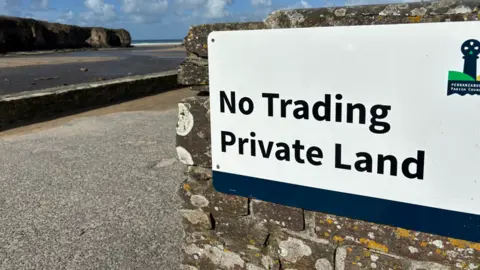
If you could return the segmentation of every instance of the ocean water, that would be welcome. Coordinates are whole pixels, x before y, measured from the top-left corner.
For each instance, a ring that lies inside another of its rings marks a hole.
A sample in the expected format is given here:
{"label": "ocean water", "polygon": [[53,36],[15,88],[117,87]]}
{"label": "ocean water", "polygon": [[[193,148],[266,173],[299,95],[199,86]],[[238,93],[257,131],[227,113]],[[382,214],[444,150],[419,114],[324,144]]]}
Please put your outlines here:
{"label": "ocean water", "polygon": [[159,40],[153,39],[149,39],[151,40],[132,40],[132,45],[135,46],[146,46],[165,45],[179,45],[181,44],[183,40],[179,39],[157,39]]}

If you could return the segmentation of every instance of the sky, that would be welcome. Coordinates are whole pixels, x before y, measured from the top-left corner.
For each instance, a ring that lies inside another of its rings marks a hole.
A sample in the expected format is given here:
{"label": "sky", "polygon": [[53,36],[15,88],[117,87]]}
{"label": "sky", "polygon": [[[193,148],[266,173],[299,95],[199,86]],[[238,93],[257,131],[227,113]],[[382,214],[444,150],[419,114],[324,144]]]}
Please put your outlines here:
{"label": "sky", "polygon": [[9,16],[26,17],[42,20],[85,26],[99,26],[111,28],[123,28],[129,31],[133,39],[183,39],[187,33],[190,25],[221,22],[262,21],[274,10],[285,9],[351,5],[385,3],[395,2],[391,0],[0,0],[0,14]]}

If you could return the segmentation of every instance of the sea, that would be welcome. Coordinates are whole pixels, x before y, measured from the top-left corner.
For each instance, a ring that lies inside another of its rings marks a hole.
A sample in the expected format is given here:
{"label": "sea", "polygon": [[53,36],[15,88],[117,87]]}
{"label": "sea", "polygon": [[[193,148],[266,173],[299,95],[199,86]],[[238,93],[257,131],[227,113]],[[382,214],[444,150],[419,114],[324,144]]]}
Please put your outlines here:
{"label": "sea", "polygon": [[131,45],[136,46],[149,46],[168,45],[178,45],[182,44],[183,40],[179,39],[150,39],[148,40],[132,40],[132,41]]}

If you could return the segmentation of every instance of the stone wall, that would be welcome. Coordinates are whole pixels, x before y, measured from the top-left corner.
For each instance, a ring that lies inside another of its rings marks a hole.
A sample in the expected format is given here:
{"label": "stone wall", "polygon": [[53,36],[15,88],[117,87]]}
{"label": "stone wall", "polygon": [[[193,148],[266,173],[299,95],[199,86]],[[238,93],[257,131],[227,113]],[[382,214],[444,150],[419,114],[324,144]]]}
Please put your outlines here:
{"label": "stone wall", "polygon": [[54,49],[71,49],[89,47],[128,47],[131,43],[131,37],[128,31],[124,29],[109,29],[98,27],[82,27],[42,21],[38,21],[33,19],[13,17],[0,16],[0,53],[19,51],[47,50]]}
{"label": "stone wall", "polygon": [[284,206],[258,200],[219,193],[213,187],[211,173],[211,153],[208,83],[208,59],[207,36],[213,30],[262,29],[275,28],[404,23],[441,22],[471,20],[478,20],[478,1],[450,1],[419,3],[279,11],[273,13],[262,22],[230,24],[202,25],[191,27],[184,41],[190,57],[180,66],[178,80],[180,84],[191,86],[192,90],[199,91],[197,96],[182,100],[179,104],[179,115],[176,129],[178,157],[188,168],[178,194],[183,198],[183,225],[185,230],[183,269],[193,270],[198,269],[348,269],[480,269],[480,244],[414,231],[301,209]]}
{"label": "stone wall", "polygon": [[0,96],[0,131],[22,125],[50,119],[63,115],[70,114],[99,107],[170,90],[178,87],[176,70],[145,75],[133,76],[93,83],[86,83],[69,86],[65,86],[59,87]]}

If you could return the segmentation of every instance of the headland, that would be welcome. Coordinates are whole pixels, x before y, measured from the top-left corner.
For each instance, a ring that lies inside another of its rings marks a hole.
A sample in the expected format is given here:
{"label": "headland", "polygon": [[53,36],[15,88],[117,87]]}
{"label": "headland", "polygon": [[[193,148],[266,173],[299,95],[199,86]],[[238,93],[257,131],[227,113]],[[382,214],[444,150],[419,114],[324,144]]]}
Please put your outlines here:
{"label": "headland", "polygon": [[60,49],[97,48],[116,47],[129,47],[131,44],[131,37],[129,32],[124,29],[109,29],[101,27],[85,27],[42,21],[26,18],[0,16],[0,53],[4,53],[18,51],[30,51]]}

